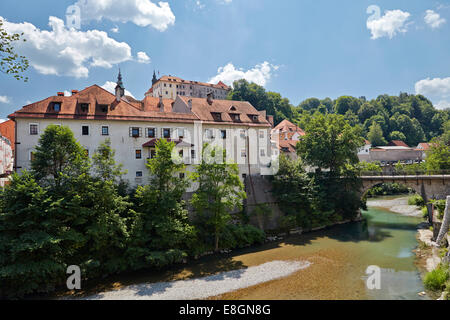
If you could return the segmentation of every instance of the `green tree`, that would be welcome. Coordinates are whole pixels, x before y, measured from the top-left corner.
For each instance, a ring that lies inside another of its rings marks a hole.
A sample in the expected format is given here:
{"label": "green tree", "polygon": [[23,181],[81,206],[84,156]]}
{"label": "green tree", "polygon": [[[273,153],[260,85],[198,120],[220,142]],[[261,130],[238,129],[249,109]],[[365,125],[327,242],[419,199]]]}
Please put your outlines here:
{"label": "green tree", "polygon": [[383,132],[381,126],[377,123],[375,122],[374,121],[369,130],[368,137],[368,139],[371,143],[373,147],[381,146],[385,146],[387,143],[383,136]]}
{"label": "green tree", "polygon": [[444,170],[450,170],[450,146],[445,143],[442,139],[436,139],[438,138],[434,139],[433,138],[430,148],[426,153],[427,154],[426,161],[427,170],[431,172],[438,172]]}
{"label": "green tree", "polygon": [[52,185],[57,189],[67,181],[74,177],[78,177],[82,175],[87,175],[90,168],[89,159],[84,149],[75,139],[71,130],[66,126],[49,125],[40,138],[34,154],[34,159],[31,164],[32,172],[34,176],[39,182],[48,183]]}
{"label": "green tree", "polygon": [[392,131],[389,136],[390,140],[392,141],[397,140],[402,141],[406,141],[406,137],[402,132],[396,131]]}
{"label": "green tree", "polygon": [[310,184],[311,180],[308,176],[303,167],[301,160],[293,161],[284,155],[280,155],[279,162],[279,170],[272,180],[273,189],[273,193],[278,201],[280,208],[288,217],[292,217],[291,219],[287,219],[287,221],[294,221],[295,225],[291,225],[292,228],[296,225],[304,227],[310,227],[311,225],[314,214],[319,214],[319,212],[314,212],[311,208],[314,194]]}
{"label": "green tree", "polygon": [[[205,145],[204,148],[202,163],[196,167],[196,171],[193,176],[194,180],[199,186],[191,201],[196,213],[198,221],[210,228],[214,235],[214,242],[215,250],[219,251],[219,242],[221,234],[231,219],[231,211],[237,209],[242,209],[242,202],[246,197],[243,184],[240,179],[238,166],[226,160],[226,152],[220,148]],[[219,156],[223,153],[223,157]]]}
{"label": "green tree", "polygon": [[21,176],[14,174],[9,185],[0,192],[0,202],[1,206],[0,221],[0,297],[19,297],[34,292],[46,292],[52,290],[64,279],[66,263],[65,259],[66,253],[61,235],[60,223],[54,217],[54,203],[46,190],[38,184],[31,174],[24,171]]}
{"label": "green tree", "polygon": [[321,105],[321,104],[320,100],[316,98],[309,98],[302,102],[302,103],[297,107],[308,111],[315,110]]}
{"label": "green tree", "polygon": [[156,145],[156,156],[148,161],[147,167],[151,177],[148,185],[138,187],[135,197],[136,204],[132,218],[131,235],[132,239],[128,251],[128,258],[132,263],[132,268],[137,269],[152,266],[161,267],[176,262],[180,262],[187,256],[187,252],[195,236],[195,230],[188,222],[188,213],[185,207],[185,203],[182,198],[190,182],[185,178],[180,178],[180,174],[184,172],[185,166],[173,160],[172,155],[175,148],[175,143],[160,139]]}
{"label": "green tree", "polygon": [[115,159],[115,150],[111,148],[111,143],[110,139],[106,139],[99,147],[94,154],[92,158],[93,162],[93,167],[96,177],[104,181],[109,181],[118,182],[122,181],[122,176],[126,174],[127,170],[123,170],[123,164],[116,164]]}
{"label": "green tree", "polygon": [[288,99],[284,98],[278,93],[272,92],[268,92],[261,86],[254,83],[250,83],[244,79],[233,82],[233,90],[228,94],[228,99],[240,101],[248,101],[258,110],[266,110],[268,115],[273,115],[276,124],[285,119],[292,119],[294,115],[293,108]]}
{"label": "green tree", "polygon": [[23,38],[23,34],[18,34],[16,33],[12,34],[8,33],[3,27],[3,22],[4,21],[0,20],[0,72],[11,75],[18,80],[23,80],[27,83],[28,78],[21,75],[29,68],[29,62],[26,57],[20,56],[16,53],[14,48],[14,44],[20,41],[27,41]]}
{"label": "green tree", "polygon": [[346,114],[346,112],[350,110],[351,111],[355,114],[357,114],[360,108],[361,101],[358,99],[353,97],[347,96],[343,96],[338,98],[335,104],[335,112],[342,115]]}
{"label": "green tree", "polygon": [[448,121],[444,123],[443,128],[444,133],[443,134],[441,140],[442,138],[443,143],[447,144],[445,145],[450,145],[450,120],[448,120]]}
{"label": "green tree", "polygon": [[338,174],[343,167],[347,164],[355,164],[359,162],[357,155],[358,150],[364,145],[364,139],[362,136],[362,129],[358,126],[352,127],[344,118],[344,116],[332,114],[324,115],[316,113],[305,126],[306,134],[297,145],[297,153],[307,165],[319,167],[321,169],[330,169],[332,173]]}

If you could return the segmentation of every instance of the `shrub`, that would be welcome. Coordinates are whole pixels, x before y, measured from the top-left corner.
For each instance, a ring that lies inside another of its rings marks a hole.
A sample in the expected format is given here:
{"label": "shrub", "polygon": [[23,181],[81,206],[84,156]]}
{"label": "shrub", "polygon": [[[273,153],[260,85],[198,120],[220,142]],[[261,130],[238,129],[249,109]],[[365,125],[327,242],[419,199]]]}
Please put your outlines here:
{"label": "shrub", "polygon": [[437,291],[443,290],[449,277],[449,274],[448,267],[444,266],[441,265],[441,266],[425,275],[424,282],[425,288],[430,290]]}
{"label": "shrub", "polygon": [[422,197],[421,196],[416,194],[416,195],[411,196],[408,200],[408,204],[410,205],[414,205],[421,208],[426,205]]}
{"label": "shrub", "polygon": [[265,238],[265,233],[259,229],[253,226],[249,225],[228,225],[224,230],[221,235],[220,242],[220,248],[225,249],[242,248],[250,245],[263,243]]}

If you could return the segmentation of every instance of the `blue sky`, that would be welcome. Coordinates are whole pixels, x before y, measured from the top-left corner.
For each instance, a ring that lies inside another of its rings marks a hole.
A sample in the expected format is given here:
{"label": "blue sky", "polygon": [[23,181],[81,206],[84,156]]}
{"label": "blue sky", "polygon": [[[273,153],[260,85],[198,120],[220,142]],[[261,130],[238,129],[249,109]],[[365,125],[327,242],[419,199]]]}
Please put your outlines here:
{"label": "blue sky", "polygon": [[[229,82],[241,76],[265,86],[267,90],[279,92],[296,106],[307,97],[334,98],[342,95],[365,96],[372,99],[382,93],[394,94],[405,92],[426,94],[439,108],[450,107],[450,1],[399,0],[393,1],[313,0],[169,0],[160,4],[152,0],[71,0],[59,1],[41,0],[33,1],[0,2],[0,17],[7,20],[6,29],[12,31],[23,31],[29,40],[18,48],[19,52],[27,55],[32,65],[27,73],[30,82],[24,83],[0,73],[0,119],[26,104],[43,99],[60,91],[80,90],[92,84],[111,86],[107,81],[116,81],[119,65],[122,71],[125,87],[138,99],[150,88],[153,70],[191,80]],[[75,3],[80,9],[81,28],[69,30],[66,19],[66,10]],[[366,10],[372,5],[379,7],[379,16],[375,8],[369,15]]]}

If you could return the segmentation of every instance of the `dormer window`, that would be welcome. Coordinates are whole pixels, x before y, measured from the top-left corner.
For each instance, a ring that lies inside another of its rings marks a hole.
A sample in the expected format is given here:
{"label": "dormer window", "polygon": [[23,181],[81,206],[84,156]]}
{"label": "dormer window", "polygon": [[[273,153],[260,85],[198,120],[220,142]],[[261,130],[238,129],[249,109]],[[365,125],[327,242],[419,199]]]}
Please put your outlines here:
{"label": "dormer window", "polygon": [[105,113],[108,112],[108,105],[99,105],[99,107],[102,113],[103,112]]}
{"label": "dormer window", "polygon": [[230,114],[231,118],[234,122],[240,122],[240,115],[238,114]]}
{"label": "dormer window", "polygon": [[54,102],[53,105],[53,110],[56,112],[60,112],[61,110],[61,103],[59,102]]}
{"label": "dormer window", "polygon": [[215,121],[222,121],[222,117],[221,113],[217,113],[213,112],[214,113],[211,113],[214,120]]}
{"label": "dormer window", "polygon": [[257,115],[249,115],[249,118],[254,122],[259,122],[259,116]]}
{"label": "dormer window", "polygon": [[80,108],[82,112],[88,112],[89,106],[89,104],[87,103],[82,103],[81,105],[80,103]]}
{"label": "dormer window", "polygon": [[235,106],[231,106],[230,111],[237,111],[236,107]]}

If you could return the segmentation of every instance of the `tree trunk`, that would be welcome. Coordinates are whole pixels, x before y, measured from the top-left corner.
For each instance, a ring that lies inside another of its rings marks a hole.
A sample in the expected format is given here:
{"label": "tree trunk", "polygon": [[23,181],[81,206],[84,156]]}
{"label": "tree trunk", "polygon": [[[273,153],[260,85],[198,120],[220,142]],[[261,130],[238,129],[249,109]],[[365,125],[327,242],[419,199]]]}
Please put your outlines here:
{"label": "tree trunk", "polygon": [[215,252],[218,252],[219,250],[219,234],[216,230],[215,239]]}
{"label": "tree trunk", "polygon": [[441,247],[441,243],[446,233],[448,232],[450,220],[450,214],[449,210],[450,204],[450,196],[447,196],[446,202],[446,206],[442,223],[438,237],[436,241],[437,245]]}

